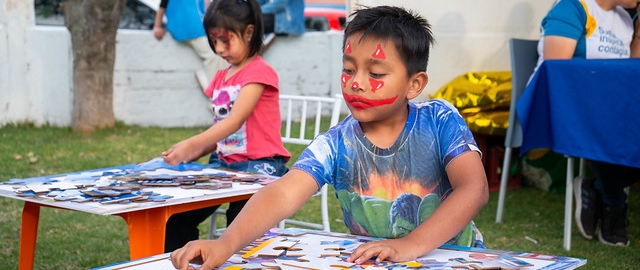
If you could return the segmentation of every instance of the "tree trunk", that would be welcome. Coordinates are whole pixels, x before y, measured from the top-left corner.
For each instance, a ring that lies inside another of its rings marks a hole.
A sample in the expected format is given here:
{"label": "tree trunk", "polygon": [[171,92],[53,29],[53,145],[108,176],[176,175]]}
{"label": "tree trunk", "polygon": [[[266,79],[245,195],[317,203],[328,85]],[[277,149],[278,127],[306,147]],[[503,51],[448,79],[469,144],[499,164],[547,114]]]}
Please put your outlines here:
{"label": "tree trunk", "polygon": [[73,130],[84,133],[89,133],[102,128],[112,127],[116,124],[113,109],[113,75],[114,69],[116,36],[121,15],[127,0],[69,0],[61,3],[65,14],[65,24],[71,35],[73,58],[73,101],[72,126]]}

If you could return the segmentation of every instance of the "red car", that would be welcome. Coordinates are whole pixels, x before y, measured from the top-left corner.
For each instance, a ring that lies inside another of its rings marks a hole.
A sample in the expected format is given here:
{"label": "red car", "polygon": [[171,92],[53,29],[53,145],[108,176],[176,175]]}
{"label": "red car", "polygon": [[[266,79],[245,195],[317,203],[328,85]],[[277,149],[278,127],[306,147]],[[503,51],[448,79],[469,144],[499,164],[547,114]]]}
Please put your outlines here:
{"label": "red car", "polygon": [[346,10],[342,8],[325,7],[307,6],[304,11],[305,19],[305,25],[307,31],[322,31],[335,30],[342,31],[345,25],[346,19]]}

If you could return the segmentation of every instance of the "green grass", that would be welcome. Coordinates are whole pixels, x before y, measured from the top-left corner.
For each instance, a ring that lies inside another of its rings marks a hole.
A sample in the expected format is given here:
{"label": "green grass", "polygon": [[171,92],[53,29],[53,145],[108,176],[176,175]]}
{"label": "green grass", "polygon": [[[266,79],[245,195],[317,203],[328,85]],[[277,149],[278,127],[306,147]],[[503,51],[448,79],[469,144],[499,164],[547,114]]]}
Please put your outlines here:
{"label": "green grass", "polygon": [[[28,125],[0,127],[0,181],[11,179],[47,175],[126,164],[142,162],[158,156],[174,143],[200,132],[204,128],[182,128],[178,129],[144,128],[119,125],[112,129],[102,130],[90,135],[77,134],[66,128],[35,128]],[[628,247],[610,247],[593,240],[582,239],[574,225],[571,252],[562,249],[564,194],[553,194],[530,188],[520,188],[508,190],[503,224],[494,223],[498,193],[492,192],[488,203],[475,220],[484,235],[485,244],[490,248],[586,258],[589,262],[583,269],[634,269],[640,264],[640,185],[632,187],[629,203],[629,234],[632,244]],[[128,241],[126,223],[120,217],[102,216],[45,207],[41,210],[34,269],[85,269],[128,260]],[[16,269],[18,262],[20,225],[23,202],[0,197],[0,269]],[[296,218],[320,222],[318,197],[314,197],[296,214]],[[335,197],[330,196],[330,212],[332,231],[347,232],[341,220],[342,215]],[[201,224],[201,238],[208,236],[208,221]],[[296,157],[302,148],[287,144],[288,148]],[[537,240],[538,245],[526,239],[525,235]]]}

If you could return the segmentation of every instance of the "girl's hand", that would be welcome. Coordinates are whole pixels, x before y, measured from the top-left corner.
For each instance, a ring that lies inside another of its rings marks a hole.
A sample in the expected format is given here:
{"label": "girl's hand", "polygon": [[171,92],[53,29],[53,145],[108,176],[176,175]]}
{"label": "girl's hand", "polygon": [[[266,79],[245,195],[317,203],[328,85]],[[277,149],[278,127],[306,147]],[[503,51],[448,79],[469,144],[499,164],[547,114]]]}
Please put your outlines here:
{"label": "girl's hand", "polygon": [[166,151],[162,152],[162,157],[165,162],[173,166],[177,165],[180,163],[187,163],[197,159],[200,156],[196,153],[195,148],[189,140],[184,140],[174,145]]}
{"label": "girl's hand", "polygon": [[358,264],[362,264],[374,257],[376,262],[380,262],[386,260],[394,262],[399,262],[415,260],[422,254],[416,254],[415,252],[416,248],[408,241],[403,238],[395,239],[383,240],[371,242],[360,245],[350,256],[346,261]]}
{"label": "girl's hand", "polygon": [[229,258],[230,258],[233,252],[225,249],[226,245],[223,243],[217,243],[219,240],[197,240],[188,242],[185,246],[172,252],[170,255],[170,259],[174,267],[181,270],[192,269],[196,268],[190,263],[197,264],[201,264],[200,269],[212,269],[221,265]]}

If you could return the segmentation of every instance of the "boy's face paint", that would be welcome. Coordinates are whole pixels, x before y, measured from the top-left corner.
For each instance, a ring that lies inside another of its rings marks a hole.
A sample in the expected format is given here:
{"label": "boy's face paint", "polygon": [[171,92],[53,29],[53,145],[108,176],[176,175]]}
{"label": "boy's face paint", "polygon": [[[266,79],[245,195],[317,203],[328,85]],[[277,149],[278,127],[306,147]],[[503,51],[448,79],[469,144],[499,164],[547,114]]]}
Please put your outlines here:
{"label": "boy's face paint", "polygon": [[361,40],[361,33],[356,33],[347,39],[343,56],[343,70],[341,78],[343,97],[357,120],[367,122],[373,120],[386,119],[395,115],[405,107],[405,103],[399,101],[408,94],[409,83],[405,64],[400,57],[392,41],[370,37]]}
{"label": "boy's face paint", "polygon": [[385,99],[378,99],[374,100],[372,99],[368,99],[358,95],[350,95],[343,92],[343,96],[346,102],[350,105],[357,110],[361,110],[368,109],[374,107],[391,104],[399,97],[397,96]]}
{"label": "boy's face paint", "polygon": [[345,52],[343,53],[347,54],[351,54],[351,47],[350,40],[348,40],[346,45],[345,46]]}
{"label": "boy's face paint", "polygon": [[344,73],[342,73],[341,81],[342,83],[342,88],[346,88],[347,82],[352,79],[350,78],[353,76],[349,76]]}
{"label": "boy's face paint", "polygon": [[372,55],[373,58],[382,59],[386,59],[385,53],[384,52],[380,44],[378,44],[376,48],[376,49]]}
{"label": "boy's face paint", "polygon": [[372,92],[374,92],[380,89],[384,86],[384,82],[383,81],[370,78],[369,80],[371,87]]}

